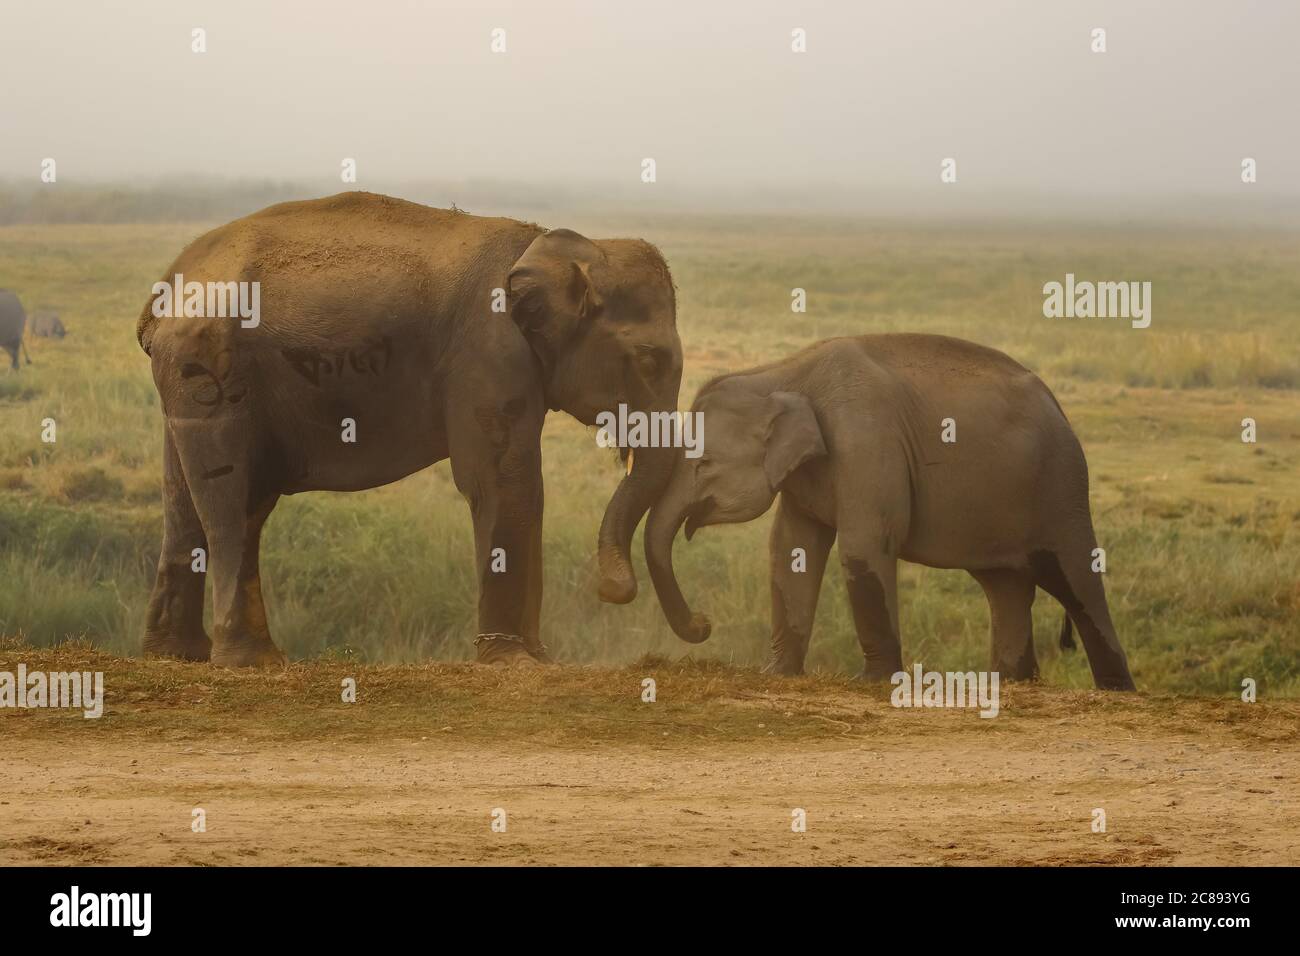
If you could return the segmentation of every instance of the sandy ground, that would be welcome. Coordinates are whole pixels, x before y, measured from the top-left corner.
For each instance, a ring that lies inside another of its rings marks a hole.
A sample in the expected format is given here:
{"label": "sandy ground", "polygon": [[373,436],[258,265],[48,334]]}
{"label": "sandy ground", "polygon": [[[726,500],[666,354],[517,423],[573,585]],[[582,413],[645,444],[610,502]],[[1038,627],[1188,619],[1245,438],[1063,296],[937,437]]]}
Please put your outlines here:
{"label": "sandy ground", "polygon": [[[90,735],[4,734],[6,717],[0,714],[0,863],[155,864],[1090,864],[1300,864],[1300,749],[1294,741],[1217,739],[1215,733],[1148,731],[1099,710],[1095,722],[1039,710],[1012,734],[985,733],[969,720],[951,738],[909,715],[918,731],[863,737],[847,722],[844,736],[802,742],[775,738],[725,742],[699,738],[583,747],[459,742],[449,732],[395,741],[192,739],[153,734],[90,742]],[[207,832],[191,832],[192,809],[205,809]],[[793,809],[806,810],[807,831],[791,832]],[[1092,832],[1093,808],[1106,810],[1106,833]],[[493,808],[505,809],[506,833],[491,830]]]}

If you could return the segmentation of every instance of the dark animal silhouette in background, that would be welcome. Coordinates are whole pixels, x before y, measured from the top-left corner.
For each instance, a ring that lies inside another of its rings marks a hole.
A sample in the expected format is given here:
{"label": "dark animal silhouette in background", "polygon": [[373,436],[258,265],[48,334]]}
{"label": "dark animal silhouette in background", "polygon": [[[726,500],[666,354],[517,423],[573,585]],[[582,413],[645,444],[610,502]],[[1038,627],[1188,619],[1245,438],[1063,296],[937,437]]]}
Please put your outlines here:
{"label": "dark animal silhouette in background", "polygon": [[15,371],[20,370],[19,357],[20,348],[28,364],[32,364],[23,339],[26,322],[26,314],[17,295],[6,289],[0,289],[0,348],[9,353],[11,360],[11,369]]}

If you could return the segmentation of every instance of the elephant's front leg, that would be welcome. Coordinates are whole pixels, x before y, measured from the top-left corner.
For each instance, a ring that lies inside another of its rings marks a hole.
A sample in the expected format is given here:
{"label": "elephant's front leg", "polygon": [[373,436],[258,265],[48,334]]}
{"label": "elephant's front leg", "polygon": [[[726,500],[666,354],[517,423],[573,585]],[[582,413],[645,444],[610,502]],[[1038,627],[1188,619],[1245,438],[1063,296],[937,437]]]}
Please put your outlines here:
{"label": "elephant's front leg", "polygon": [[800,510],[782,493],[770,537],[772,617],[771,656],[763,671],[786,675],[802,674],[815,616],[820,588],[829,553],[835,538],[835,531]]}
{"label": "elephant's front leg", "polygon": [[479,585],[478,632],[475,638],[476,658],[480,663],[529,663],[546,657],[538,632],[541,598],[541,533],[543,494],[540,455],[540,409],[536,414],[513,417],[479,414],[475,423],[451,427],[451,456],[454,481],[470,506],[474,526],[477,576]]}
{"label": "elephant's front leg", "polygon": [[836,515],[839,554],[858,638],[864,657],[863,677],[869,680],[887,680],[902,669],[902,664],[896,578],[899,553],[909,533],[911,488],[907,469],[900,457],[860,443],[841,446],[835,481],[842,494]]}
{"label": "elephant's front leg", "polygon": [[864,657],[863,676],[869,680],[886,680],[902,669],[896,580],[897,558],[897,543],[905,538],[905,527],[900,519],[883,514],[855,513],[848,517],[840,516],[839,543],[840,559],[859,641]]}
{"label": "elephant's front leg", "polygon": [[864,657],[863,677],[869,680],[887,680],[902,669],[896,582],[896,558],[881,548],[845,548],[841,538],[841,562],[858,637]]}
{"label": "elephant's front leg", "polygon": [[523,621],[523,634],[526,646],[533,657],[548,663],[552,660],[540,638],[540,616],[543,588],[543,506],[544,492],[539,468],[536,518],[532,525],[530,535],[530,564]]}

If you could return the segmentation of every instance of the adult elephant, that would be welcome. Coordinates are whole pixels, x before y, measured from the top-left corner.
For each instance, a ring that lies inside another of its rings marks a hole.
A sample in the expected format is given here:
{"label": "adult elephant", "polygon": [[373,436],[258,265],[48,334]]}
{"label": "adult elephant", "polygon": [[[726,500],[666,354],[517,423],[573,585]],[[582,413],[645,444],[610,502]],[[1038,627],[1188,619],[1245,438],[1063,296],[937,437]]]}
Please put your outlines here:
{"label": "adult elephant", "polygon": [[20,348],[26,359],[28,364],[32,364],[23,340],[26,321],[26,313],[17,294],[5,289],[0,289],[0,349],[9,353],[11,360],[11,368],[15,371],[20,370],[19,355]]}
{"label": "adult elephant", "polygon": [[[647,412],[676,410],[682,363],[671,274],[657,249],[639,239],[590,240],[572,231],[427,207],[381,195],[353,191],[324,199],[276,205],[210,232],[188,245],[164,276],[137,324],[165,415],[163,544],[146,623],[144,652],[239,667],[284,661],[268,630],[258,571],[259,533],[280,496],[312,490],[350,491],[384,485],[446,458],[473,517],[479,585],[477,660],[490,663],[546,660],[538,625],[542,589],[540,432],[547,409],[564,410],[586,425],[620,404]],[[637,593],[628,553],[635,528],[672,473],[671,449],[641,451],[608,503],[599,532],[600,598],[624,604]],[[161,287],[174,285],[194,311],[233,313],[235,285],[247,282],[244,317],[170,317],[186,310]],[[204,575],[191,570],[201,547],[213,580],[214,621],[211,641],[203,627]]]}

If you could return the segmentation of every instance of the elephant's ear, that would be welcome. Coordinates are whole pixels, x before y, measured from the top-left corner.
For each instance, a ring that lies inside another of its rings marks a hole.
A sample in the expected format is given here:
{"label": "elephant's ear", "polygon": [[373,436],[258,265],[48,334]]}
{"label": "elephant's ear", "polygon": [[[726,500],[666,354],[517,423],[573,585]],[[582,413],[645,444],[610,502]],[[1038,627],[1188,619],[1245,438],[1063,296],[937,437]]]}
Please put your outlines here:
{"label": "elephant's ear", "polygon": [[592,265],[602,258],[601,250],[588,239],[570,230],[557,228],[537,237],[509,271],[506,288],[510,316],[533,343],[552,355],[583,321],[593,318],[603,305],[591,278]]}
{"label": "elephant's ear", "polygon": [[774,492],[779,490],[791,473],[807,461],[828,454],[811,402],[805,396],[792,392],[774,392],[769,397],[770,417],[766,436],[764,467],[769,484]]}

